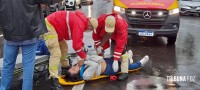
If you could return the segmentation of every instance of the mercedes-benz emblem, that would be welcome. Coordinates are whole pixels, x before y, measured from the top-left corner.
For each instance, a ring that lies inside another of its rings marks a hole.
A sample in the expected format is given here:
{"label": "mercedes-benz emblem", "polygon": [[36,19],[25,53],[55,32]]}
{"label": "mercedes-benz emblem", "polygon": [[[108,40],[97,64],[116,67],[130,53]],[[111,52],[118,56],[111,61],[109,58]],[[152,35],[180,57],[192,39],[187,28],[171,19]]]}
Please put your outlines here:
{"label": "mercedes-benz emblem", "polygon": [[151,12],[150,11],[146,11],[143,13],[143,17],[146,19],[150,19],[151,17]]}

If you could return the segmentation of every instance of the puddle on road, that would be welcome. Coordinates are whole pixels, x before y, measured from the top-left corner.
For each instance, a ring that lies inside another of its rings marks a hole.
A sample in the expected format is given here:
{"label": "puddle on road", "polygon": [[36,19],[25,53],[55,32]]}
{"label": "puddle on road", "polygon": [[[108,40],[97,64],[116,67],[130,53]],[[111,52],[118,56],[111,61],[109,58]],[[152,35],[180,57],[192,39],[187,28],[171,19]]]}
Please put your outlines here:
{"label": "puddle on road", "polygon": [[135,76],[137,77],[132,77],[132,81],[131,81],[128,83],[127,84],[126,90],[139,90],[137,89],[141,90],[145,90],[143,89],[148,90],[164,90],[166,89],[171,90],[175,90],[179,87],[178,84],[171,82],[167,82],[167,79],[166,78],[151,76]]}

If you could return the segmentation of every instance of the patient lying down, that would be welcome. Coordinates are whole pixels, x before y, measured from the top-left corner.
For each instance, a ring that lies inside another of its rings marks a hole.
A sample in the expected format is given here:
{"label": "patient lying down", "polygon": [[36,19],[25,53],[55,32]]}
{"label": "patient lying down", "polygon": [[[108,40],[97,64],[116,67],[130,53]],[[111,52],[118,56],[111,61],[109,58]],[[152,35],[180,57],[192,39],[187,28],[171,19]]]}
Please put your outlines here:
{"label": "patient lying down", "polygon": [[[76,81],[85,80],[91,80],[94,76],[107,75],[114,75],[121,71],[121,68],[119,68],[119,69],[118,72],[114,72],[113,68],[112,67],[113,59],[111,58],[104,58],[100,56],[94,55],[89,58],[91,59],[85,61],[83,66],[80,67],[80,66],[76,64],[77,65],[72,66],[67,72],[64,77],[65,81],[78,82]],[[128,69],[131,70],[139,68],[145,65],[149,60],[149,58],[147,54],[145,57],[144,57],[139,61],[132,63],[127,63]],[[121,63],[119,61],[119,67],[120,67]]]}

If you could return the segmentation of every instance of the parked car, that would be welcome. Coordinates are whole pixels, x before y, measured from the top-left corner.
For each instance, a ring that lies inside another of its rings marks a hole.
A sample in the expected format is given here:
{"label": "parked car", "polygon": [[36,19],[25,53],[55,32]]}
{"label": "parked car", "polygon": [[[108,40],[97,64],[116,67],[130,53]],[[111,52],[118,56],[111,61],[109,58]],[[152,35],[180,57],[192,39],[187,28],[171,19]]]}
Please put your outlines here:
{"label": "parked car", "polygon": [[42,12],[43,10],[44,17],[46,17],[53,12],[59,11],[60,10],[64,10],[65,9],[63,3],[64,2],[57,2],[59,3],[54,3],[50,5],[41,4]]}
{"label": "parked car", "polygon": [[52,5],[49,5],[51,13],[52,12],[59,11],[60,10],[64,10],[64,8],[65,10],[64,5],[62,1],[61,2],[50,4]]}
{"label": "parked car", "polygon": [[200,17],[200,0],[179,0],[180,9],[180,13],[181,15],[186,14],[184,15],[193,14],[191,15],[195,14],[198,14]]}
{"label": "parked car", "polygon": [[180,22],[179,13],[178,1],[176,0],[114,0],[113,2],[114,6],[113,8],[113,12],[119,13],[122,17],[124,17],[129,25],[128,29],[128,33],[131,34],[141,36],[147,36],[151,37],[158,36],[163,36],[167,37],[168,43],[169,44],[173,44],[176,42],[177,34],[179,30],[179,26]]}
{"label": "parked car", "polygon": [[81,0],[82,5],[92,5],[93,4],[93,0]]}
{"label": "parked car", "polygon": [[66,10],[76,10],[76,6],[79,6],[77,7],[81,8],[81,0],[65,0],[65,6]]}

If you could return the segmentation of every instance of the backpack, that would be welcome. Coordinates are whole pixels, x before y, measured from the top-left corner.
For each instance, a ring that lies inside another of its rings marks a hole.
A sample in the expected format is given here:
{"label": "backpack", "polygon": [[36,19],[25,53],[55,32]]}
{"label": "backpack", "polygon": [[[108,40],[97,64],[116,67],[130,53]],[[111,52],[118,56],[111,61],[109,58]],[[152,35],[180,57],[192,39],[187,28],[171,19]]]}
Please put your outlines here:
{"label": "backpack", "polygon": [[45,39],[40,39],[38,42],[37,46],[36,55],[50,55],[50,52],[49,52],[44,40]]}

